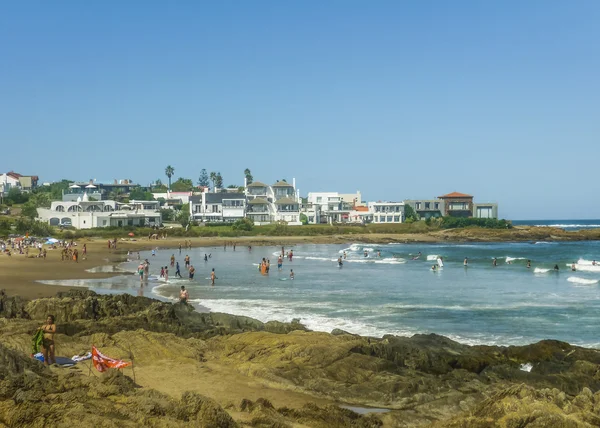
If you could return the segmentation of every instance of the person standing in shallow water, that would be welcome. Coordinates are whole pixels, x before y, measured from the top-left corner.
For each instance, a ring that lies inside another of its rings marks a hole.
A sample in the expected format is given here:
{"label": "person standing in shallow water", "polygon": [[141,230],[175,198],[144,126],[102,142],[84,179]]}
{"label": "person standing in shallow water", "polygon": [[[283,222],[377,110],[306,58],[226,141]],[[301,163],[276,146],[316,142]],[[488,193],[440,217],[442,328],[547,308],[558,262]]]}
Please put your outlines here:
{"label": "person standing in shallow water", "polygon": [[56,331],[55,317],[52,315],[48,315],[46,322],[40,329],[44,332],[42,344],[42,351],[44,358],[44,365],[48,366],[56,363],[55,358],[55,345],[54,338]]}
{"label": "person standing in shallow water", "polygon": [[493,260],[493,266],[496,267],[497,265],[497,260],[495,257]]}
{"label": "person standing in shallow water", "polygon": [[211,285],[213,286],[215,285],[215,281],[217,278],[215,273],[215,269],[213,268],[212,267],[211,276]]}
{"label": "person standing in shallow water", "polygon": [[188,304],[187,303],[189,299],[189,294],[187,290],[186,291],[185,286],[181,286],[181,288],[179,298],[180,303],[184,304]]}

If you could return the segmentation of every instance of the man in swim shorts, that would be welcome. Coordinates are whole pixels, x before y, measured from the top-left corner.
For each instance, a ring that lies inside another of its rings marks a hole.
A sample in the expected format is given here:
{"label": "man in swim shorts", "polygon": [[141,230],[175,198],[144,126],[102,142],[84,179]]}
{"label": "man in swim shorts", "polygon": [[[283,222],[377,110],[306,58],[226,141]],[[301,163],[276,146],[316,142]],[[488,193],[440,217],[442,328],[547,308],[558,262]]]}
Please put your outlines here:
{"label": "man in swim shorts", "polygon": [[189,298],[189,294],[187,290],[186,291],[185,286],[181,286],[181,288],[179,296],[179,302],[183,304],[187,304]]}
{"label": "man in swim shorts", "polygon": [[193,278],[195,273],[195,269],[192,264],[188,269],[189,273],[189,280],[193,280]]}

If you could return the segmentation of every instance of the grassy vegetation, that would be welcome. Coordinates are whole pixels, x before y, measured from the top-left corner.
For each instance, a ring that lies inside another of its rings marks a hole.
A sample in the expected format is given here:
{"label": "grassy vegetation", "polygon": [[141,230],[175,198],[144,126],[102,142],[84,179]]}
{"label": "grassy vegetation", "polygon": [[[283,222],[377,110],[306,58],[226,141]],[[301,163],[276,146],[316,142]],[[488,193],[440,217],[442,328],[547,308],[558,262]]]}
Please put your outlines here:
{"label": "grassy vegetation", "polygon": [[369,234],[394,234],[425,233],[437,230],[461,227],[472,227],[502,229],[511,228],[510,222],[503,220],[477,219],[452,219],[445,218],[432,220],[427,222],[423,221],[408,222],[401,224],[336,225],[314,225],[290,226],[283,224],[274,224],[244,228],[235,225],[211,224],[204,226],[190,226],[187,231],[183,228],[179,228],[155,230],[150,228],[130,227],[115,227],[79,230],[71,229],[63,230],[51,227],[43,223],[6,218],[0,221],[0,236],[5,236],[11,233],[24,233],[28,232],[33,235],[50,235],[66,239],[89,237],[96,237],[109,239],[127,237],[132,232],[136,238],[145,238],[154,233],[165,233],[172,237],[228,237],[253,236],[319,236]]}

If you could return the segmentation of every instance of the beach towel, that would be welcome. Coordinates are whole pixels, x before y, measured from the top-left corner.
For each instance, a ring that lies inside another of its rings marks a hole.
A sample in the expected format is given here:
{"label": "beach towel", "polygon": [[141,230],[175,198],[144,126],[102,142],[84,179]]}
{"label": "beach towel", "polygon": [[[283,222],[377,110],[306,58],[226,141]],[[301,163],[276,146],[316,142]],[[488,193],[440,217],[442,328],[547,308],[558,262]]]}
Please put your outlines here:
{"label": "beach towel", "polygon": [[82,355],[77,355],[72,357],[71,359],[76,362],[87,360],[92,358],[92,353],[88,351],[88,352]]}
{"label": "beach towel", "polygon": [[111,358],[104,355],[94,346],[92,346],[92,361],[95,368],[100,372],[104,372],[110,368],[114,368],[118,369],[126,367],[131,365],[131,362],[128,362],[121,360]]}
{"label": "beach towel", "polygon": [[44,334],[43,330],[40,329],[33,335],[32,340],[32,350],[31,354],[34,355],[40,352],[43,340],[43,336]]}

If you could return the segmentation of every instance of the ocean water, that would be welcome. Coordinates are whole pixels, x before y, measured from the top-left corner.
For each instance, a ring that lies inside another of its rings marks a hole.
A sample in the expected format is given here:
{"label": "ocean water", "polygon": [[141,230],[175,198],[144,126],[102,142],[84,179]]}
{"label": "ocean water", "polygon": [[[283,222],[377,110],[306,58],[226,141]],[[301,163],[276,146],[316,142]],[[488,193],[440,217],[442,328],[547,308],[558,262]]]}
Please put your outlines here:
{"label": "ocean water", "polygon": [[[295,255],[291,263],[285,258],[282,271],[277,270],[277,257],[282,247],[238,247],[235,252],[230,248],[196,248],[179,253],[175,250],[159,250],[156,257],[142,253],[151,263],[151,279],[141,288],[138,276],[115,273],[115,278],[81,281],[51,281],[66,285],[85,285],[100,293],[125,292],[176,301],[181,284],[188,288],[192,303],[209,310],[248,316],[264,321],[298,319],[310,329],[327,332],[337,328],[353,333],[380,337],[386,334],[409,335],[420,333],[437,333],[466,344],[525,344],[550,338],[590,347],[600,347],[600,267],[593,264],[594,259],[600,261],[600,241],[550,243],[546,242],[454,244],[403,244],[369,245],[358,243],[343,245],[300,245],[292,247]],[[183,268],[183,259],[187,253],[197,270],[194,280],[172,278],[175,270],[171,268],[168,283],[157,277],[161,265],[167,265],[173,252]],[[258,271],[258,264],[263,257],[271,260],[271,272],[265,276]],[[132,261],[119,266],[125,271],[135,272],[138,261]],[[215,287],[210,286],[210,271],[213,267],[218,278]],[[442,256],[444,268],[434,271],[430,268],[437,263],[438,256]],[[343,267],[338,268],[337,259],[345,250],[347,255]],[[203,261],[204,253],[212,255],[207,263]],[[289,278],[290,268],[295,271],[295,280]],[[469,262],[467,269],[462,264],[466,256]],[[497,257],[497,267],[492,266],[492,259]],[[570,271],[575,261],[577,271]],[[531,267],[527,268],[527,260],[531,260]]]}
{"label": "ocean water", "polygon": [[513,220],[512,222],[514,226],[523,225],[542,227],[555,227],[564,229],[568,231],[572,231],[586,229],[593,229],[600,228],[600,220],[593,220],[588,219],[584,220]]}

